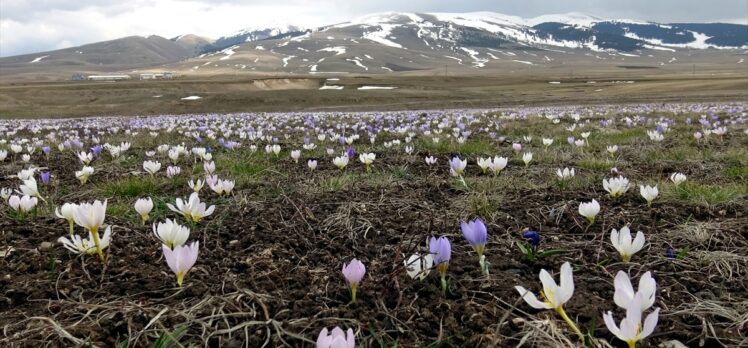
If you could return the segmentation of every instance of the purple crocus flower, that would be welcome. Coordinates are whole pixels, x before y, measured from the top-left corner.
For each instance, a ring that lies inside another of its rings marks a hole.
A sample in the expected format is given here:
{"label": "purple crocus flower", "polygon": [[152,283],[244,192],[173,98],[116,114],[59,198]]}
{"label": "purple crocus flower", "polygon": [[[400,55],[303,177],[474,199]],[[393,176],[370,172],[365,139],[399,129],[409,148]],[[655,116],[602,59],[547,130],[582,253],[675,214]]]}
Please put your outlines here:
{"label": "purple crocus flower", "polygon": [[673,259],[675,258],[675,254],[672,248],[668,247],[665,252],[665,256],[668,258]]}
{"label": "purple crocus flower", "polygon": [[530,241],[531,246],[535,247],[539,246],[540,240],[540,235],[537,231],[527,230],[529,231],[524,232],[522,236]]}
{"label": "purple crocus flower", "polygon": [[103,147],[102,146],[97,144],[91,148],[92,153],[96,156],[98,157],[101,153],[103,149]]}
{"label": "purple crocus flower", "polygon": [[575,141],[575,138],[570,136],[570,137],[567,138],[567,141],[569,145],[573,145]]}
{"label": "purple crocus flower", "polygon": [[356,154],[355,149],[354,151],[353,147],[349,147],[346,151],[346,155],[350,158],[354,158],[354,157]]}
{"label": "purple crocus flower", "polygon": [[189,245],[176,246],[172,249],[166,245],[162,245],[164,257],[168,265],[175,274],[177,278],[177,283],[181,288],[184,277],[187,273],[194,265],[197,259],[199,251],[199,242],[196,241]]}
{"label": "purple crocus flower", "polygon": [[346,137],[344,136],[340,136],[339,138],[339,142],[341,145],[345,144],[346,140]]}
{"label": "purple crocus flower", "polygon": [[480,258],[485,250],[485,245],[487,241],[487,229],[484,223],[481,219],[477,218],[477,219],[470,221],[461,223],[461,229],[463,234],[465,238],[468,242],[474,249]]}
{"label": "purple crocus flower", "polygon": [[50,155],[49,154],[51,150],[52,149],[48,146],[44,146],[41,148],[42,152],[46,155]]}
{"label": "purple crocus flower", "polygon": [[40,176],[41,180],[44,184],[49,184],[50,180],[51,173],[48,171],[44,171],[46,172],[40,172]]}
{"label": "purple crocus flower", "polygon": [[358,285],[361,281],[366,273],[366,269],[364,264],[360,261],[354,258],[347,264],[343,264],[342,272],[351,289],[352,302],[355,302],[356,298],[356,292]]}
{"label": "purple crocus flower", "polygon": [[430,239],[429,244],[430,253],[433,254],[434,262],[437,266],[440,273],[446,273],[447,267],[449,262],[451,258],[451,245],[447,237],[444,236],[439,238],[433,237]]}

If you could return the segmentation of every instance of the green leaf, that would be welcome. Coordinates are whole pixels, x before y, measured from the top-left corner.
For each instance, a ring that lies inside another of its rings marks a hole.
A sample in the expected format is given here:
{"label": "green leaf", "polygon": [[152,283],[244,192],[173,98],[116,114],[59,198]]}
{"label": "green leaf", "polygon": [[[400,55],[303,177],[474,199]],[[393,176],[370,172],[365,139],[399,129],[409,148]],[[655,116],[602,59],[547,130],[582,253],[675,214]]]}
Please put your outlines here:
{"label": "green leaf", "polygon": [[536,256],[539,258],[549,257],[553,256],[560,255],[567,253],[567,251],[562,249],[550,249],[552,250],[548,250],[538,253]]}

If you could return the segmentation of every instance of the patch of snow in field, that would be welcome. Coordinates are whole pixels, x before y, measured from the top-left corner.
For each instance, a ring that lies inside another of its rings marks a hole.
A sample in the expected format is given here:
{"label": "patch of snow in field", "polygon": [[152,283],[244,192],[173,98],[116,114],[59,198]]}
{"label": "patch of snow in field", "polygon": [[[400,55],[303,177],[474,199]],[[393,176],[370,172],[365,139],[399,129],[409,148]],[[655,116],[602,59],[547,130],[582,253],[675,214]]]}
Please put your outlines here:
{"label": "patch of snow in field", "polygon": [[317,70],[317,66],[319,65],[315,64],[311,66],[310,69],[311,72],[316,72]]}
{"label": "patch of snow in field", "polygon": [[375,59],[371,56],[367,54],[363,55],[368,59],[372,60]]}
{"label": "patch of snow in field", "polygon": [[356,65],[362,68],[367,71],[368,71],[368,67],[367,67],[361,63],[360,58],[356,57],[355,59],[346,59],[346,61],[352,62]]}
{"label": "patch of snow in field", "polygon": [[391,86],[362,86],[357,89],[359,90],[389,90],[396,89],[399,87]]}
{"label": "patch of snow in field", "polygon": [[633,54],[621,52],[618,52],[619,55],[629,57],[640,57],[640,55]]}
{"label": "patch of snow in field", "polygon": [[557,85],[562,83],[559,81],[550,81],[547,83],[551,84],[555,84]]}
{"label": "patch of snow in field", "polygon": [[334,47],[327,47],[317,50],[317,52],[335,52],[336,54],[337,55],[341,55],[346,53],[346,47],[342,46],[336,46]]}
{"label": "patch of snow in field", "polygon": [[44,55],[46,56],[41,56],[36,58],[29,62],[30,63],[35,63],[39,62],[43,59],[49,57],[48,55]]}
{"label": "patch of snow in field", "polygon": [[289,56],[282,59],[283,63],[283,67],[285,67],[287,66],[289,61],[293,58],[297,56],[290,55],[292,56]]}
{"label": "patch of snow in field", "polygon": [[301,47],[297,47],[297,51],[298,50],[305,52],[307,52],[310,50]]}
{"label": "patch of snow in field", "polygon": [[259,45],[254,48],[257,50],[265,50],[265,48],[263,46]]}
{"label": "patch of snow in field", "polygon": [[744,62],[745,60],[746,59],[742,58],[736,63],[739,64],[740,64]]}
{"label": "patch of snow in field", "polygon": [[235,49],[239,47],[240,46],[232,46],[230,47],[225,49],[219,52],[226,54],[225,55],[225,56],[220,58],[219,60],[226,60],[230,59],[232,55],[236,53],[234,50]]}
{"label": "patch of snow in field", "polygon": [[209,61],[205,63],[204,62],[203,66],[206,66],[212,63],[213,62]]}
{"label": "patch of snow in field", "polygon": [[480,53],[474,50],[463,47],[459,48],[464,51],[473,59],[473,63],[474,67],[478,68],[485,67],[485,63],[488,62],[488,59],[479,58],[478,55]]}
{"label": "patch of snow in field", "polygon": [[184,97],[180,99],[182,100],[198,100],[203,98],[199,96],[187,96],[189,97]]}
{"label": "patch of snow in field", "polygon": [[160,98],[163,96],[161,95],[157,95],[153,96],[153,98]]}
{"label": "patch of snow in field", "polygon": [[511,61],[515,62],[529,65],[534,65],[534,63],[529,61],[513,60]]}
{"label": "patch of snow in field", "polygon": [[648,44],[645,44],[644,47],[649,49],[666,51],[675,52],[677,51],[674,49],[660,46]]}
{"label": "patch of snow in field", "polygon": [[463,63],[462,64],[462,59],[456,57],[450,56],[445,56],[445,58],[448,58],[456,60],[458,63],[458,64],[462,65]]}
{"label": "patch of snow in field", "polygon": [[320,87],[319,90],[340,90],[344,89],[344,86],[336,85],[324,85]]}
{"label": "patch of snow in field", "polygon": [[386,46],[404,49],[407,49],[399,44],[395,42],[388,39],[393,29],[399,26],[394,24],[385,24],[381,23],[377,26],[379,26],[380,30],[364,33],[363,38],[373,41]]}

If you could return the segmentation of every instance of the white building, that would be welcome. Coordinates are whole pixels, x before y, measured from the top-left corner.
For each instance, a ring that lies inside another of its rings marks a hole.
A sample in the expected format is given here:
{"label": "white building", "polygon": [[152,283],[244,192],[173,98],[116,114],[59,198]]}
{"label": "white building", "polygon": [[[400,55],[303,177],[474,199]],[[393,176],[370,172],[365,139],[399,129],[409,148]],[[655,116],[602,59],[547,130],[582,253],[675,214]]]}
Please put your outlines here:
{"label": "white building", "polygon": [[164,71],[166,72],[156,73],[144,73],[140,74],[140,78],[141,80],[160,79],[172,79],[173,77],[173,73],[169,71]]}
{"label": "white building", "polygon": [[125,80],[129,80],[131,77],[128,75],[90,75],[86,77],[88,80],[99,81],[110,81]]}

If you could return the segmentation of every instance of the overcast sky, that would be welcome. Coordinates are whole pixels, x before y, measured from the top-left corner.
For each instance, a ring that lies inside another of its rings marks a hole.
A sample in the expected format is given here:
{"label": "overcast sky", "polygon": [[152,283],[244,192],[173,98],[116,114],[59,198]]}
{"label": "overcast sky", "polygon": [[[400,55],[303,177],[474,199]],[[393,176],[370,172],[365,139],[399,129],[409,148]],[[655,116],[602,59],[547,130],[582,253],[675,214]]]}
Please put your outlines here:
{"label": "overcast sky", "polygon": [[520,1],[498,0],[325,0],[304,1],[296,0],[34,0],[0,0],[0,56],[8,56],[63,48],[132,35],[160,35],[168,38],[187,33],[217,38],[243,28],[285,24],[312,27],[345,21],[368,13],[388,11],[443,12],[493,11],[527,18],[550,13],[581,12],[605,18],[624,18],[665,22],[720,22],[748,23],[748,0],[524,0]]}

